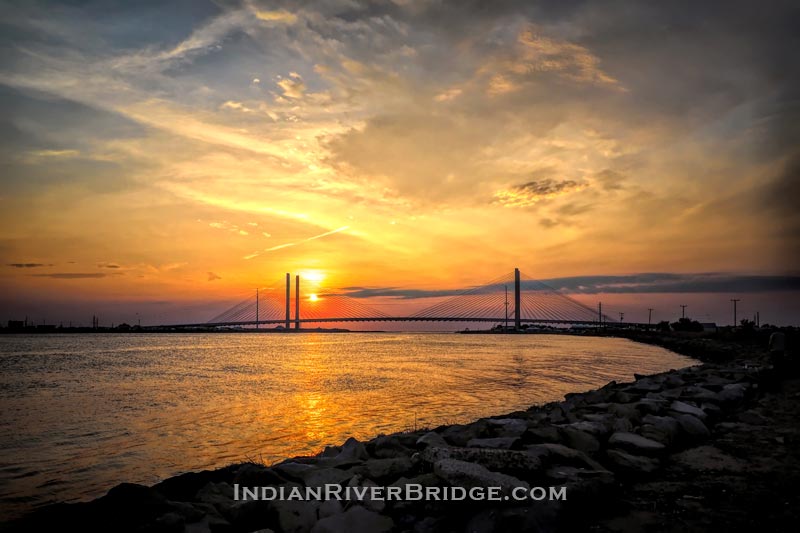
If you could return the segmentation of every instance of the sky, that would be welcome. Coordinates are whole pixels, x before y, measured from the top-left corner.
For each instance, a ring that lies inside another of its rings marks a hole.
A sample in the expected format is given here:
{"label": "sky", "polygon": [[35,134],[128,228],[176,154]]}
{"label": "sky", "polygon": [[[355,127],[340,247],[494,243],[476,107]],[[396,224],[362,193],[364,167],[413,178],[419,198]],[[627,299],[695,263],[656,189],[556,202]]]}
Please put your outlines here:
{"label": "sky", "polygon": [[800,324],[800,266],[798,61],[800,9],[796,2],[709,2],[346,0],[304,2],[232,1],[4,1],[0,10],[0,318],[90,323],[92,313],[106,321],[160,323],[209,318],[258,288],[279,290],[286,272],[303,274],[312,291],[344,294],[394,309],[420,308],[434,298],[497,278],[516,267],[593,307],[597,301],[640,321],[652,307],[662,319],[675,319],[683,302],[699,319],[731,322],[730,298],[741,298],[739,317],[761,312],[762,322]]}

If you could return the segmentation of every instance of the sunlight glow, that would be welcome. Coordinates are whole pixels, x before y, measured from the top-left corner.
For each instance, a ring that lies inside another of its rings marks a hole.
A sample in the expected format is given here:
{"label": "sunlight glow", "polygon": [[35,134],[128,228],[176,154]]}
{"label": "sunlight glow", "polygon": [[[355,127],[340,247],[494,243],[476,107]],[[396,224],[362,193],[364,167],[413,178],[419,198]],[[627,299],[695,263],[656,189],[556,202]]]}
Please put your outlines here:
{"label": "sunlight glow", "polygon": [[319,300],[319,298],[316,294],[312,294],[309,296],[309,300],[312,302],[315,302]]}

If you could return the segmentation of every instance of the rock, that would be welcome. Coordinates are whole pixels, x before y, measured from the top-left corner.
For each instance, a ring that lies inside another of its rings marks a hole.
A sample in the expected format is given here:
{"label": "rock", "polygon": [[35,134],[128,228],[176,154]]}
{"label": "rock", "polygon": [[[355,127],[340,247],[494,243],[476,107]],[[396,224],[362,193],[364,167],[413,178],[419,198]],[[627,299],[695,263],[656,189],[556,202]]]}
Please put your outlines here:
{"label": "rock", "polygon": [[496,449],[462,448],[449,448],[429,448],[420,453],[420,457],[425,463],[434,464],[445,459],[451,459],[478,464],[492,471],[507,472],[529,472],[537,470],[541,467],[541,459],[530,452]]}
{"label": "rock", "polygon": [[600,446],[598,439],[589,433],[567,426],[561,428],[564,443],[571,448],[584,452],[591,453],[599,450]]}
{"label": "rock", "polygon": [[622,404],[626,404],[631,403],[636,401],[637,396],[626,392],[620,391],[616,391],[613,396],[613,401]]}
{"label": "rock", "polygon": [[633,423],[629,419],[625,418],[615,418],[614,422],[612,426],[612,431],[616,431],[629,432],[633,430]]}
{"label": "rock", "polygon": [[488,422],[484,419],[474,423],[465,425],[453,425],[448,427],[441,432],[442,437],[450,444],[456,446],[466,446],[469,440],[478,438],[485,436],[484,433],[488,426]]}
{"label": "rock", "polygon": [[318,511],[318,514],[320,519],[339,514],[343,512],[343,507],[341,502],[337,499],[331,499],[329,500],[323,500],[320,504]]}
{"label": "rock", "polygon": [[498,449],[511,449],[520,439],[516,437],[495,437],[493,438],[484,438],[472,439],[467,442],[467,447]]}
{"label": "rock", "polygon": [[287,480],[280,476],[272,469],[259,464],[247,463],[240,466],[236,473],[232,483],[242,486],[253,487],[257,487],[271,485],[279,485],[285,483]]}
{"label": "rock", "polygon": [[122,483],[109,490],[107,494],[97,501],[103,505],[114,508],[122,507],[130,509],[139,509],[146,510],[148,514],[152,512],[158,515],[170,511],[166,498],[157,491],[152,488],[137,484],[131,483]]}
{"label": "rock", "polygon": [[610,449],[606,453],[608,458],[614,466],[628,473],[650,473],[655,471],[659,466],[659,461],[654,458],[635,455],[620,450]]}
{"label": "rock", "polygon": [[233,526],[221,517],[217,515],[208,514],[202,520],[192,523],[186,525],[184,529],[185,533],[216,533],[233,531]]}
{"label": "rock", "polygon": [[299,533],[309,531],[317,521],[317,510],[320,502],[314,501],[280,500],[271,501],[270,510],[274,522],[279,526],[279,530],[285,533]]}
{"label": "rock", "polygon": [[166,533],[168,532],[183,533],[185,526],[184,517],[177,513],[171,512],[158,517],[155,522],[155,530]]}
{"label": "rock", "polygon": [[271,525],[270,518],[272,510],[270,501],[256,500],[250,500],[246,501],[237,501],[233,503],[227,511],[225,516],[230,522],[236,530],[247,531],[251,531]]}
{"label": "rock", "polygon": [[698,386],[689,386],[684,388],[681,397],[698,402],[705,401],[711,401],[715,402],[719,400],[717,393],[711,391],[705,388]]}
{"label": "rock", "polygon": [[743,412],[738,415],[738,420],[747,424],[756,425],[766,425],[770,423],[770,420],[761,414],[757,411],[752,409]]}
{"label": "rock", "polygon": [[523,434],[522,438],[523,442],[530,443],[557,443],[562,441],[557,427],[547,425],[549,426],[530,428]]}
{"label": "rock", "polygon": [[665,379],[663,383],[666,388],[670,389],[678,387],[682,387],[686,383],[679,375],[675,374],[669,374]]}
{"label": "rock", "polygon": [[355,461],[356,462],[367,460],[369,456],[365,447],[364,444],[352,437],[350,437],[345,442],[340,453],[335,457],[338,461],[345,462]]}
{"label": "rock", "polygon": [[365,475],[371,479],[380,480],[394,479],[408,472],[412,469],[412,463],[410,458],[406,457],[399,458],[375,459],[367,461],[364,465],[365,469]]}
{"label": "rock", "polygon": [[716,447],[710,446],[701,446],[689,449],[674,455],[670,458],[676,464],[695,471],[716,471],[739,472],[744,471],[747,467],[746,463],[729,455],[724,453]]}
{"label": "rock", "polygon": [[740,402],[744,399],[747,388],[746,384],[738,383],[732,384],[724,385],[721,391],[717,393],[717,400],[723,404],[735,404]]}
{"label": "rock", "polygon": [[203,509],[194,504],[186,502],[169,502],[169,505],[172,511],[180,514],[186,523],[200,521],[206,513],[208,509]]}
{"label": "rock", "polygon": [[305,485],[311,487],[321,487],[325,485],[341,484],[352,476],[352,474],[344,470],[337,468],[321,468],[308,471],[300,477]]}
{"label": "rock", "polygon": [[233,503],[233,487],[227,483],[222,482],[218,483],[211,482],[199,490],[195,497],[197,501],[211,504],[221,511],[230,507]]}
{"label": "rock", "polygon": [[648,415],[643,418],[643,424],[640,430],[641,434],[645,437],[661,443],[666,446],[670,445],[676,441],[680,432],[680,425],[676,419],[668,416],[660,416]]}
{"label": "rock", "polygon": [[619,432],[612,434],[608,441],[609,446],[617,448],[622,448],[638,454],[652,454],[657,453],[665,449],[664,444],[642,436],[633,433]]}
{"label": "rock", "polygon": [[367,479],[360,485],[369,489],[364,497],[363,503],[364,507],[368,509],[379,513],[383,512],[386,506],[386,501],[381,499],[372,500],[371,495],[371,488],[380,486],[370,479]]}
{"label": "rock", "polygon": [[644,414],[654,414],[656,415],[662,412],[665,408],[668,402],[662,398],[658,399],[654,398],[644,398],[634,404],[635,408],[640,412]]}
{"label": "rock", "polygon": [[425,448],[429,446],[440,447],[444,447],[448,446],[448,444],[441,435],[435,432],[431,431],[420,437],[416,442],[417,448]]}
{"label": "rock", "polygon": [[681,414],[689,414],[695,416],[703,421],[706,417],[706,413],[701,409],[697,407],[693,406],[681,401],[675,400],[670,405],[670,409],[675,412]]}
{"label": "rock", "polygon": [[287,461],[274,466],[273,469],[277,474],[284,478],[299,481],[303,480],[310,472],[317,470],[315,466],[309,464],[299,463],[291,461]]}
{"label": "rock", "polygon": [[558,484],[573,482],[588,478],[600,477],[613,479],[613,474],[605,468],[595,470],[571,466],[557,465],[547,469],[544,474],[549,478],[553,480]]}
{"label": "rock", "polygon": [[493,472],[478,464],[452,459],[442,459],[434,464],[434,473],[451,485],[465,488],[480,487],[500,487],[501,494],[510,495],[512,490],[517,487],[523,487],[527,490],[531,489],[527,483],[509,475]]}
{"label": "rock", "polygon": [[192,499],[198,491],[204,487],[208,482],[232,482],[235,470],[239,468],[238,466],[231,466],[222,469],[211,471],[191,472],[172,477],[162,481],[152,488],[170,500],[177,501],[188,501]]}
{"label": "rock", "polygon": [[394,436],[379,436],[373,442],[373,455],[378,458],[393,458],[409,456],[411,451],[401,443],[400,439]]}
{"label": "rock", "polygon": [[426,473],[410,478],[401,477],[390,485],[392,486],[403,487],[410,485],[420,485],[424,487],[442,486],[442,480],[432,473]]}
{"label": "rock", "polygon": [[617,403],[609,405],[608,412],[613,414],[619,418],[624,418],[629,420],[633,425],[638,424],[641,418],[640,413],[633,404],[623,403]]}
{"label": "rock", "polygon": [[311,533],[345,533],[358,532],[387,533],[392,530],[394,525],[392,519],[390,518],[368,510],[361,506],[355,505],[346,512],[321,519],[311,529]]}
{"label": "rock", "polygon": [[588,433],[598,438],[601,438],[607,435],[611,430],[611,423],[585,420],[570,424],[567,427]]}
{"label": "rock", "polygon": [[702,421],[691,415],[686,414],[682,415],[678,415],[676,419],[684,433],[684,434],[688,436],[690,440],[700,440],[710,437],[710,431]]}
{"label": "rock", "polygon": [[584,453],[560,444],[552,443],[545,443],[526,446],[526,452],[533,457],[537,458],[542,463],[566,465],[571,465],[592,470],[603,470],[602,465],[592,459]]}
{"label": "rock", "polygon": [[318,454],[318,457],[325,458],[332,458],[337,456],[342,450],[341,446],[333,446],[327,445],[329,446],[325,446],[324,450]]}
{"label": "rock", "polygon": [[498,437],[520,437],[528,428],[527,421],[520,419],[507,418],[505,419],[488,419],[489,427],[493,429],[495,433]]}

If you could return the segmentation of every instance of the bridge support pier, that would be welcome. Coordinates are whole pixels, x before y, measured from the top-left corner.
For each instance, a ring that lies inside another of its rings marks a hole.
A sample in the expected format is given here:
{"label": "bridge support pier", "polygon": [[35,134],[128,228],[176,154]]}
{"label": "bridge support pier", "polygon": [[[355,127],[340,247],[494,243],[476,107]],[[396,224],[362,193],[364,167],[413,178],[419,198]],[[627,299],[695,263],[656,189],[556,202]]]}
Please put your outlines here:
{"label": "bridge support pier", "polygon": [[295,304],[295,329],[298,330],[300,329],[300,279],[299,275],[296,275]]}
{"label": "bridge support pier", "polygon": [[286,286],[285,309],[285,328],[286,330],[290,329],[290,273],[286,273]]}
{"label": "bridge support pier", "polygon": [[518,268],[515,268],[515,330],[519,331],[521,328],[521,295],[520,272]]}

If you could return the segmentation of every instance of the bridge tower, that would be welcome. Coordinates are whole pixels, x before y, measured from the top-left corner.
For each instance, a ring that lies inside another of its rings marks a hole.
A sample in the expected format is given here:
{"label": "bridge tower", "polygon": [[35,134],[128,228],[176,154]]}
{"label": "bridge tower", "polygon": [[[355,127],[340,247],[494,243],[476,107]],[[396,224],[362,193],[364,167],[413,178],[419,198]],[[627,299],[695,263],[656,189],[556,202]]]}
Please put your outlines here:
{"label": "bridge tower", "polygon": [[295,329],[298,330],[300,329],[300,279],[299,275],[296,275],[295,280],[296,280],[295,299]]}
{"label": "bridge tower", "polygon": [[286,273],[286,289],[285,312],[285,328],[286,330],[290,329],[290,273]]}
{"label": "bridge tower", "polygon": [[515,268],[515,330],[520,330],[521,326],[521,298],[520,275],[520,270],[517,268]]}

